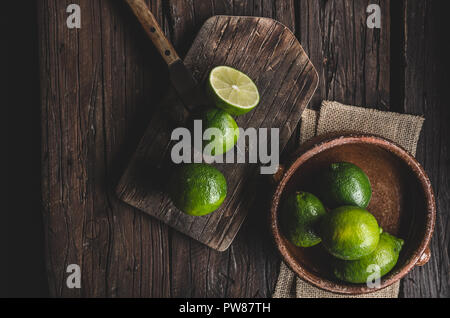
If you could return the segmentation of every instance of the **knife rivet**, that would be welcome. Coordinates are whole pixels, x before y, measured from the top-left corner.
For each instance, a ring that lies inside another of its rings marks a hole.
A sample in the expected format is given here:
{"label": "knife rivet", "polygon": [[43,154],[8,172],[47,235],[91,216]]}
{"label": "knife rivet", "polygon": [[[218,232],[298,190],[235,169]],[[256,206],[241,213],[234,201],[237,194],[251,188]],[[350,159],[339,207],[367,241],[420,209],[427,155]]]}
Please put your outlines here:
{"label": "knife rivet", "polygon": [[169,56],[170,55],[170,51],[168,50],[166,50],[165,53],[166,56]]}
{"label": "knife rivet", "polygon": [[153,34],[156,30],[154,27],[151,27],[150,30]]}

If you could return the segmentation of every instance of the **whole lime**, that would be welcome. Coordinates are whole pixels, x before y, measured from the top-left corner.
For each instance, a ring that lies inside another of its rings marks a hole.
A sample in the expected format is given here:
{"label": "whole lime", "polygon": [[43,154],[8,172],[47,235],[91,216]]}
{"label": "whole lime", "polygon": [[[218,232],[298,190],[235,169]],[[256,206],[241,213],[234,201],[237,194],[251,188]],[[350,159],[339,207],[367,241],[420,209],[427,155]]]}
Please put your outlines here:
{"label": "whole lime", "polygon": [[[380,278],[390,272],[397,263],[404,241],[385,232],[380,235],[379,242],[374,252],[358,260],[350,261],[346,261],[335,259],[334,264],[334,275],[340,280],[352,283],[366,283],[369,278]],[[379,276],[373,276],[373,274],[378,274]]]}
{"label": "whole lime", "polygon": [[207,138],[211,139],[203,142],[204,151],[209,155],[219,155],[225,153],[234,147],[239,137],[239,128],[233,117],[223,110],[215,108],[211,108],[206,110],[202,115],[202,123],[204,131],[210,130],[211,135]]}
{"label": "whole lime", "polygon": [[350,206],[344,206],[335,209],[326,214],[320,225],[320,233],[323,245],[330,254],[340,259],[347,260],[356,260],[373,252],[377,247],[382,230],[378,225],[377,221],[373,215],[366,210],[358,207]]}
{"label": "whole lime", "polygon": [[318,196],[327,207],[332,209],[340,206],[349,205],[357,206],[363,208],[367,208],[372,195],[371,185],[368,176],[359,167],[351,163],[342,162],[340,163],[334,163],[325,168],[322,173],[320,173],[316,184]]}
{"label": "whole lime", "polygon": [[317,233],[317,225],[322,216],[325,215],[326,211],[323,205],[317,197],[310,193],[304,192],[297,192],[288,197],[282,206],[281,221],[285,234],[290,241],[297,246],[302,247],[310,247],[320,243],[321,239]]}
{"label": "whole lime", "polygon": [[186,164],[182,165],[175,170],[171,178],[169,185],[169,193],[172,200],[176,207],[185,213],[190,215],[199,216],[208,214],[218,209],[225,199],[227,192],[227,186],[226,179],[220,171],[210,165],[193,163],[194,164]]}

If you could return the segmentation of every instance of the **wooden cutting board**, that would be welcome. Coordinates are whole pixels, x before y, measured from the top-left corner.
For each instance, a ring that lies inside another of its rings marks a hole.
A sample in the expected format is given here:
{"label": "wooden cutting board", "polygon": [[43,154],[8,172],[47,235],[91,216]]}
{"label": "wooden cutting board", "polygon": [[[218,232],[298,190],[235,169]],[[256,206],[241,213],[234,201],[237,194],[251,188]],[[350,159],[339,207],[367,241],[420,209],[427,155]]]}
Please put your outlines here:
{"label": "wooden cutting board", "polygon": [[[281,152],[294,132],[304,110],[318,86],[318,74],[300,44],[289,29],[275,20],[267,18],[228,16],[214,16],[207,20],[199,32],[185,58],[184,62],[199,83],[204,83],[209,72],[214,66],[227,65],[240,70],[247,74],[254,80],[260,91],[261,101],[255,109],[245,115],[237,117],[237,124],[242,128],[279,128],[280,148]],[[179,231],[219,251],[225,251],[232,242],[249,211],[258,199],[259,165],[254,163],[214,164],[224,175],[227,180],[228,195],[220,209],[206,216],[198,217],[185,215],[173,205],[163,189],[170,173],[171,132],[175,128],[183,125],[188,119],[188,115],[175,93],[171,92],[166,98],[154,111],[153,117],[130,162],[116,188],[116,192],[121,200],[153,216]]]}

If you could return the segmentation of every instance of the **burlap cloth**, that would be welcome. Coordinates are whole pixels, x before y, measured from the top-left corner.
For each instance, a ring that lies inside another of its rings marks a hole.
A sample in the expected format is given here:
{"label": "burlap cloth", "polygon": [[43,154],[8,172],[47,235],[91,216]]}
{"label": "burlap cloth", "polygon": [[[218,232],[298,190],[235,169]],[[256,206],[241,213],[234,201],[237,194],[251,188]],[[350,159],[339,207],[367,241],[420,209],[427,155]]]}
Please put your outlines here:
{"label": "burlap cloth", "polygon": [[[328,101],[324,101],[319,112],[306,109],[302,115],[300,135],[300,144],[313,137],[344,130],[378,135],[394,141],[415,156],[417,144],[424,120],[424,118],[417,116],[388,112],[384,112],[376,110],[345,105],[336,102]],[[302,280],[297,276],[281,261],[280,271],[273,297],[276,298],[394,298],[398,297],[399,289],[399,282],[392,285],[379,291],[369,294],[354,296],[349,296],[332,293],[317,288]]]}

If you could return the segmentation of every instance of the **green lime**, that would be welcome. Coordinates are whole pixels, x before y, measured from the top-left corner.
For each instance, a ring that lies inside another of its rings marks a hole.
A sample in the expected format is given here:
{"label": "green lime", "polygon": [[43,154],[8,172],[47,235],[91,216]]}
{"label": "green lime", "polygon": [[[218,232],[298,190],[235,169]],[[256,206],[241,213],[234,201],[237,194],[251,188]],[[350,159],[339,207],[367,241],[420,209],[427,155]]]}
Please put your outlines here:
{"label": "green lime", "polygon": [[252,80],[245,74],[237,70],[227,66],[217,66],[210,72],[208,82],[208,92],[214,101],[216,106],[235,116],[245,114],[257,106],[260,98],[258,89]]}
{"label": "green lime", "polygon": [[214,108],[206,110],[202,117],[203,123],[203,129],[214,128],[218,129],[218,131],[212,134],[210,140],[204,141],[204,147],[208,146],[207,153],[213,156],[218,155],[225,153],[234,147],[239,137],[239,129],[235,121],[231,115],[220,109]]}
{"label": "green lime", "polygon": [[328,252],[339,259],[348,260],[356,260],[373,252],[378,245],[380,234],[382,230],[378,225],[377,221],[373,215],[366,210],[358,207],[348,206],[343,206],[333,210],[324,217],[320,225],[320,232],[323,244]]}
{"label": "green lime", "polygon": [[310,247],[319,244],[321,240],[316,231],[318,222],[326,212],[325,208],[317,197],[312,194],[305,192],[296,192],[296,193],[288,197],[282,208],[281,219],[282,226],[286,235],[291,242],[297,246],[302,247]]}
{"label": "green lime", "polygon": [[169,193],[172,200],[176,207],[185,213],[190,215],[199,216],[208,214],[219,208],[225,199],[227,192],[227,186],[226,179],[220,171],[209,165],[192,163],[194,164],[186,164],[182,165],[175,170],[172,176]]}
{"label": "green lime", "polygon": [[372,189],[368,177],[360,168],[355,165],[350,163],[343,162],[341,163],[334,163],[329,166],[319,175],[317,185],[318,196],[326,206],[332,209],[340,206],[349,205],[353,205],[363,208],[367,208],[372,195]]}
{"label": "green lime", "polygon": [[374,252],[358,260],[346,261],[336,259],[334,263],[334,273],[337,278],[344,281],[352,283],[366,283],[369,277],[379,273],[379,278],[380,278],[389,272],[396,264],[401,250],[404,243],[404,241],[385,232],[380,235],[380,239],[377,247]]}

